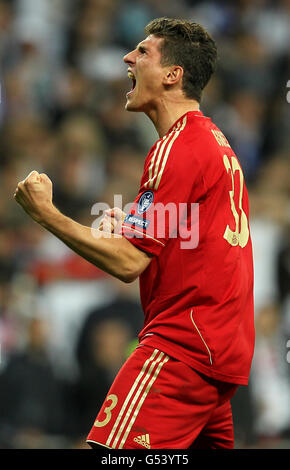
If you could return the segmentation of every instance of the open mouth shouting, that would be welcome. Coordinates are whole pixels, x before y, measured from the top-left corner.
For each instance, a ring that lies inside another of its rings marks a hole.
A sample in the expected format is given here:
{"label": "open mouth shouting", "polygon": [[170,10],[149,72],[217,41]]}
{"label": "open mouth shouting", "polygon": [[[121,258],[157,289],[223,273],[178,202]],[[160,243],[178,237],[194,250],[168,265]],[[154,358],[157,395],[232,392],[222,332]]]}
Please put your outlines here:
{"label": "open mouth shouting", "polygon": [[130,69],[128,72],[128,76],[132,81],[132,87],[130,91],[126,94],[127,98],[134,90],[136,85],[136,78],[132,71]]}

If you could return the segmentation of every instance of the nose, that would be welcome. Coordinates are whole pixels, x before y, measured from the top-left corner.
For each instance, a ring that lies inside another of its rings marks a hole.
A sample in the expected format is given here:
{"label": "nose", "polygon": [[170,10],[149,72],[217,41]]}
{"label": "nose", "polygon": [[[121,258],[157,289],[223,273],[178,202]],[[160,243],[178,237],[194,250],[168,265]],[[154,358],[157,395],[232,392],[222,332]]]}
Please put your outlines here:
{"label": "nose", "polygon": [[123,57],[123,61],[127,64],[130,65],[128,64],[133,64],[135,60],[134,57],[134,51],[131,51],[131,52],[127,54]]}

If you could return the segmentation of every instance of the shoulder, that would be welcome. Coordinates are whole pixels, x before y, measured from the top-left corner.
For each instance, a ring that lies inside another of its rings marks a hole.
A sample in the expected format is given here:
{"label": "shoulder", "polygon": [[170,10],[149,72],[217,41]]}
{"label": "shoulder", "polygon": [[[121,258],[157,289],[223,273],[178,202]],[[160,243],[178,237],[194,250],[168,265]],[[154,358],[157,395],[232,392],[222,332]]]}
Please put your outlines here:
{"label": "shoulder", "polygon": [[182,156],[182,164],[188,165],[192,164],[198,160],[206,158],[208,152],[216,150],[218,145],[217,139],[218,133],[222,134],[219,130],[213,123],[210,118],[205,116],[200,112],[196,114],[190,113],[185,117],[179,128],[174,130],[174,135],[168,136],[169,145],[171,149],[169,162],[176,160],[174,164],[177,164],[177,160],[181,160],[179,157]]}
{"label": "shoulder", "polygon": [[217,137],[214,133],[220,132],[212,122],[210,118],[206,117],[200,113],[195,116],[190,114],[183,117],[178,122],[165,136],[158,140],[148,153],[145,164],[143,178],[143,182],[145,189],[158,189],[161,181],[163,178],[182,181],[183,178],[188,179],[188,176],[194,174],[196,178],[199,172],[205,171],[208,164],[212,166],[216,159],[212,157],[217,155],[218,144]]}
{"label": "shoulder", "polygon": [[181,173],[186,173],[186,168],[191,165],[192,149],[188,144],[185,132],[185,127],[181,126],[175,128],[163,137],[157,141],[148,154],[144,170],[145,188],[158,189],[160,183],[164,176],[165,175],[172,177],[176,176]]}

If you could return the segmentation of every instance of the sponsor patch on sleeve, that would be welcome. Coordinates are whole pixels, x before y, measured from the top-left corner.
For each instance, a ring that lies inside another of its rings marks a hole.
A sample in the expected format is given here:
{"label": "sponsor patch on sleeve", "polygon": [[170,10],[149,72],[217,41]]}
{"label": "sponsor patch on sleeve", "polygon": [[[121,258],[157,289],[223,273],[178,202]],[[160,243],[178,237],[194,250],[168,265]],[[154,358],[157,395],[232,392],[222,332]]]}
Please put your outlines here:
{"label": "sponsor patch on sleeve", "polygon": [[126,223],[134,227],[138,227],[138,228],[146,230],[148,227],[150,223],[150,221],[136,215],[132,214],[127,214],[127,215],[124,220],[124,223]]}

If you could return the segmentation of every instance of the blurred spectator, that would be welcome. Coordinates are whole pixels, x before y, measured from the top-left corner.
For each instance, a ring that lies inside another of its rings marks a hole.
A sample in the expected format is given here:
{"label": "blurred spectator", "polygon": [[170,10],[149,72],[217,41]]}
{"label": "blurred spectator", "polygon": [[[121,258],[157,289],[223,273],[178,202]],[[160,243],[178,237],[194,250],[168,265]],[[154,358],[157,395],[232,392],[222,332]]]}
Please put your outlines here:
{"label": "blurred spectator", "polygon": [[283,335],[281,319],[281,311],[278,305],[272,305],[270,304],[261,308],[256,317],[256,341],[254,357],[251,374],[252,380],[254,401],[256,412],[255,430],[262,444],[264,439],[275,438],[281,438],[285,430],[290,428],[289,376],[287,368],[290,366],[286,361],[286,353],[283,342]]}
{"label": "blurred spectator", "polygon": [[115,12],[116,2],[111,0],[105,1],[92,1],[84,2],[81,7],[79,12],[78,21],[73,29],[71,38],[73,47],[71,47],[71,59],[76,65],[86,76],[99,80],[113,80],[122,76],[125,68],[120,61],[126,51],[119,43],[114,41],[114,22]]}
{"label": "blurred spectator", "polygon": [[86,115],[78,114],[70,114],[63,120],[59,129],[59,145],[58,152],[61,157],[55,163],[51,177],[54,183],[54,197],[56,206],[67,215],[74,218],[79,211],[86,208],[89,209],[92,204],[102,192],[106,182],[105,153],[105,145],[103,136],[95,120]]}
{"label": "blurred spectator", "polygon": [[1,345],[0,354],[0,373],[5,366],[8,358],[18,349],[21,342],[21,337],[23,334],[23,319],[17,317],[17,315],[11,304],[11,296],[12,298],[11,290],[10,279],[5,280],[1,279],[0,286],[0,347]]}
{"label": "blurred spectator", "polygon": [[32,0],[14,0],[14,36],[21,45],[37,46],[45,56],[46,60],[55,64],[61,57],[65,46],[66,37],[66,33],[68,25],[68,7],[72,7],[76,4],[76,0],[59,0],[39,0],[36,3]]}
{"label": "blurred spectator", "polygon": [[149,2],[139,0],[135,1],[125,0],[123,7],[119,10],[116,22],[116,38],[125,48],[130,49],[134,48],[141,39],[142,41],[144,28],[149,21],[151,20],[152,16],[152,6],[154,10],[156,5],[148,5]]}
{"label": "blurred spectator", "polygon": [[129,329],[125,322],[120,319],[103,319],[99,321],[99,325],[95,324],[92,328],[90,332],[89,344],[90,348],[90,356],[87,362],[81,367],[78,379],[73,387],[74,394],[72,400],[75,416],[75,430],[76,436],[81,436],[84,440],[92,425],[111,385],[115,377],[125,360],[125,354],[130,336]]}
{"label": "blurred spectator", "polygon": [[67,379],[73,378],[77,371],[77,365],[75,361],[74,350],[81,325],[86,317],[88,311],[94,307],[105,305],[109,302],[114,294],[108,280],[108,276],[91,264],[74,253],[60,241],[48,233],[38,248],[38,256],[30,266],[30,272],[41,285],[36,295],[36,302],[39,308],[49,321],[51,332],[48,343],[50,356],[52,360],[55,371]]}
{"label": "blurred spectator", "polygon": [[248,91],[239,91],[231,96],[227,105],[221,107],[214,115],[214,119],[218,125],[228,137],[235,152],[238,156],[242,166],[247,180],[253,180],[256,176],[257,171],[261,162],[261,153],[263,141],[262,126],[263,123],[261,119],[264,109],[264,105],[255,94]]}
{"label": "blurred spectator", "polygon": [[130,332],[131,339],[137,338],[143,324],[143,312],[140,303],[139,297],[138,282],[135,282],[131,284],[123,284],[117,279],[111,278],[112,299],[110,303],[103,307],[96,308],[90,311],[82,325],[78,340],[76,353],[80,366],[84,368],[89,361],[91,354],[90,337],[93,326],[97,325],[103,320],[112,319],[120,319],[123,323],[127,324]]}
{"label": "blurred spectator", "polygon": [[278,281],[278,287],[279,295],[278,295],[281,305],[285,305],[290,298],[290,235],[289,237],[290,231],[290,223],[287,227],[288,236],[286,236],[284,241],[281,246],[278,256],[278,263],[277,267],[278,275],[277,273]]}
{"label": "blurred spectator", "polygon": [[11,6],[6,0],[1,0],[0,5],[0,61],[1,71],[6,64],[6,61],[8,57],[8,48],[10,44],[12,33],[11,28],[12,30],[12,24],[13,16]]}
{"label": "blurred spectator", "polygon": [[237,391],[231,401],[234,428],[235,444],[235,448],[243,448],[252,447],[257,444],[257,436],[255,427],[256,417],[256,409],[254,401],[251,380],[247,386],[239,386]]}
{"label": "blurred spectator", "polygon": [[86,115],[88,120],[91,112],[92,113],[94,109],[94,102],[95,100],[99,102],[95,96],[97,92],[96,88],[91,80],[75,67],[67,67],[67,68],[58,73],[55,82],[55,86],[53,96],[53,101],[49,109],[50,120],[55,128],[59,124],[61,125],[66,116],[80,114]]}
{"label": "blurred spectator", "polygon": [[140,129],[136,125],[136,118],[133,113],[127,112],[124,117],[124,107],[125,103],[124,99],[130,88],[129,80],[126,77],[127,73],[124,68],[123,79],[111,83],[111,93],[110,98],[104,103],[100,113],[100,115],[103,125],[104,134],[110,146],[110,150],[117,148],[119,146],[129,145],[132,147],[139,149],[144,149],[144,143],[141,139]]}
{"label": "blurred spectator", "polygon": [[261,307],[279,301],[279,288],[277,270],[279,253],[286,241],[287,232],[286,232],[289,222],[289,218],[288,214],[289,208],[288,186],[289,178],[289,168],[288,159],[282,156],[274,158],[266,165],[260,171],[259,177],[250,192],[251,210],[251,229],[254,258],[254,291],[255,309],[257,313]]}
{"label": "blurred spectator", "polygon": [[132,346],[137,340],[137,336],[141,329],[143,319],[143,315],[138,297],[138,282],[131,285],[123,285],[120,281],[114,280],[116,295],[113,302],[103,308],[95,309],[89,313],[80,333],[77,348],[77,355],[79,366],[79,373],[73,388],[72,402],[76,418],[75,430],[77,436],[85,436],[92,425],[98,411],[114,379],[125,360]]}
{"label": "blurred spectator", "polygon": [[51,438],[55,435],[54,445],[57,445],[57,435],[61,436],[63,429],[63,405],[61,384],[54,375],[52,367],[47,355],[46,346],[46,340],[45,323],[38,318],[33,318],[28,322],[27,341],[25,350],[12,354],[0,376],[0,440],[2,448],[46,448],[50,446]]}

